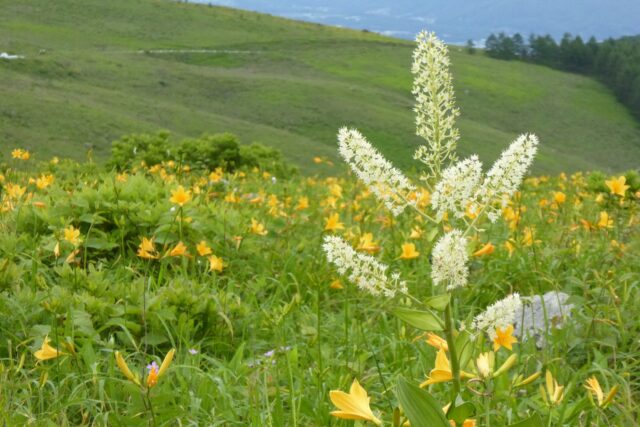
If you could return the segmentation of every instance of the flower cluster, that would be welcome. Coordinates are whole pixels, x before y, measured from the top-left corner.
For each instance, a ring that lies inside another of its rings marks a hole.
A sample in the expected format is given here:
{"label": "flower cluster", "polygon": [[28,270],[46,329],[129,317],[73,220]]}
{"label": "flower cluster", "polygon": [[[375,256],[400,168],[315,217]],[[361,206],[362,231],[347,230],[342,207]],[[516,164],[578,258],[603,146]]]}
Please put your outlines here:
{"label": "flower cluster", "polygon": [[464,287],[467,283],[468,273],[467,260],[468,262],[467,245],[467,241],[460,230],[452,230],[440,238],[433,249],[432,258],[432,268],[431,275],[434,285],[447,284],[447,290],[452,290],[457,288]]}
{"label": "flower cluster", "polygon": [[340,128],[338,135],[339,152],[360,180],[367,185],[376,196],[384,202],[387,207],[396,216],[402,212],[408,203],[407,198],[415,188],[404,174],[396,168],[355,129]]}
{"label": "flower cluster", "polygon": [[441,41],[437,39],[434,33],[420,32],[416,38],[417,46],[414,52],[412,70],[414,81],[412,92],[416,100],[415,110],[416,114],[416,133],[428,142],[428,146],[420,146],[413,157],[427,165],[438,170],[445,160],[455,160],[455,148],[460,135],[455,125],[455,121],[459,114],[459,109],[455,107],[455,100],[451,75],[449,71],[448,47]]}
{"label": "flower cluster", "polygon": [[438,219],[442,219],[447,212],[452,212],[456,217],[460,218],[464,216],[467,209],[472,204],[472,200],[476,193],[482,177],[482,165],[477,156],[474,155],[469,158],[459,162],[449,167],[443,171],[442,178],[438,183],[432,196],[432,206],[436,213]]}
{"label": "flower cluster", "polygon": [[478,330],[483,330],[490,336],[492,340],[496,338],[496,329],[504,330],[514,324],[515,320],[515,314],[522,305],[519,293],[514,293],[496,302],[490,306],[482,313],[476,316],[473,321],[473,327]]}
{"label": "flower cluster", "polygon": [[489,171],[481,187],[478,191],[477,199],[479,200],[480,204],[488,208],[488,217],[491,222],[496,222],[500,215],[500,209],[494,205],[500,201],[500,208],[504,208],[508,200],[518,189],[522,182],[527,171],[530,166],[537,151],[538,139],[534,134],[523,134],[516,139],[502,154]]}
{"label": "flower cluster", "polygon": [[390,279],[387,275],[388,266],[379,262],[372,256],[356,252],[346,241],[339,237],[327,235],[324,239],[323,247],[329,262],[334,264],[340,274],[349,274],[348,279],[357,285],[361,290],[365,290],[374,295],[378,295],[382,294],[388,297],[393,297],[397,291],[406,292],[406,283],[399,280],[399,276],[394,273]]}

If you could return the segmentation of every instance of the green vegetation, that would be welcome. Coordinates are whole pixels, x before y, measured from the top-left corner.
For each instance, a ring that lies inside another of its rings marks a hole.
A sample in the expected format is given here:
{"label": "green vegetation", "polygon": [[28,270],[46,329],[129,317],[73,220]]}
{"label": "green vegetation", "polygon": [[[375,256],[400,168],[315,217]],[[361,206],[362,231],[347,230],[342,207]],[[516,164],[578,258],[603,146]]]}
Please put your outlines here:
{"label": "green vegetation", "polygon": [[[342,125],[356,124],[393,162],[406,167],[419,140],[414,134],[410,72],[412,43],[367,33],[296,22],[248,12],[155,0],[62,0],[58,1],[32,0],[16,2],[1,1],[0,50],[27,56],[22,60],[0,60],[0,87],[5,101],[0,105],[0,147],[31,147],[40,156],[60,155],[81,159],[90,148],[97,159],[107,158],[111,142],[126,134],[168,129],[177,140],[222,132],[235,133],[243,143],[258,142],[278,148],[304,172],[328,171],[312,162],[313,156],[335,158],[335,130]],[[542,140],[542,149],[534,168],[537,173],[597,169],[617,171],[637,166],[640,155],[640,131],[636,122],[602,85],[588,78],[523,63],[506,63],[453,48],[451,54],[461,120],[460,154],[479,153],[488,163],[520,132],[535,130]]]}
{"label": "green vegetation", "polygon": [[585,43],[579,35],[574,37],[565,33],[559,45],[550,35],[542,36],[531,35],[527,44],[521,35],[517,33],[511,37],[501,32],[498,36],[492,34],[487,38],[486,51],[490,57],[508,60],[519,59],[549,66],[553,68],[575,72],[594,76],[611,88],[619,100],[630,109],[633,114],[640,118],[640,36],[609,39],[599,44],[593,36]]}
{"label": "green vegetation", "polygon": [[[4,425],[99,426],[197,425],[307,426],[354,425],[331,418],[330,389],[346,390],[356,377],[371,396],[371,406],[380,419],[391,419],[396,379],[400,376],[417,385],[433,367],[436,351],[420,338],[422,331],[391,316],[390,310],[409,301],[371,296],[341,277],[325,259],[321,246],[323,234],[337,233],[357,247],[372,233],[365,248],[407,280],[410,293],[422,301],[443,290],[429,281],[432,226],[407,213],[392,221],[369,191],[349,178],[312,179],[301,177],[274,180],[262,170],[235,173],[200,171],[171,161],[133,172],[102,172],[93,164],[64,161],[25,167],[34,160],[13,159],[2,166],[0,209],[0,311],[0,420]],[[531,178],[503,215],[507,222],[477,224],[483,231],[469,241],[473,251],[492,241],[495,251],[471,258],[469,283],[454,316],[470,328],[472,318],[490,303],[515,291],[525,296],[558,290],[568,293],[574,308],[562,328],[552,330],[546,347],[538,350],[533,339],[512,345],[519,363],[497,381],[490,399],[504,409],[493,414],[494,425],[508,425],[536,413],[573,423],[588,417],[597,425],[636,425],[639,393],[639,259],[640,247],[639,176],[630,172],[621,195],[611,193],[602,174]],[[617,384],[618,392],[606,409],[596,409],[582,384],[594,374],[606,392]],[[566,390],[550,412],[539,391],[547,369]],[[150,373],[145,367],[154,360],[159,364],[172,347],[177,350],[171,366],[147,392]],[[527,375],[542,372],[542,377],[510,394],[511,379],[517,372]],[[119,351],[143,388],[128,380],[115,363]],[[446,384],[434,384],[428,391],[441,403],[449,400]],[[414,259],[399,258],[405,242],[415,243]],[[345,229],[322,230],[333,214]],[[499,349],[496,364],[501,364],[510,352]],[[41,352],[45,336],[52,342]],[[483,411],[472,407],[464,416]],[[145,248],[144,238],[154,241]]]}

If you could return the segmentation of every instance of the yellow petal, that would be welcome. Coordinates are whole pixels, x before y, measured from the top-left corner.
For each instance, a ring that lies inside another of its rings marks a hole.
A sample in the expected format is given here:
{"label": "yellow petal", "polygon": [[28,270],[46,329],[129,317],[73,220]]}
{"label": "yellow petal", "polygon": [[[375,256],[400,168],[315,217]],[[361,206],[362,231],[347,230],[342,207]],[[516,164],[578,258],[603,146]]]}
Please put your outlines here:
{"label": "yellow petal", "polygon": [[171,364],[172,361],[175,353],[175,349],[171,349],[167,354],[164,359],[158,371],[157,377],[159,378],[164,374]]}

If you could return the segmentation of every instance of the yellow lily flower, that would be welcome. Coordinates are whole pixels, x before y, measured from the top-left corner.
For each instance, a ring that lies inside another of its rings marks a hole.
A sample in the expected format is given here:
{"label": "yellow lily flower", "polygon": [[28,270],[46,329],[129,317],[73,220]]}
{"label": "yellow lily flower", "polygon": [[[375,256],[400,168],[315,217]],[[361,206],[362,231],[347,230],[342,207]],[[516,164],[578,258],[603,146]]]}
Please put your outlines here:
{"label": "yellow lily flower", "polygon": [[411,243],[404,243],[402,246],[402,254],[400,255],[400,259],[404,259],[406,260],[413,259],[417,258],[420,254],[420,252],[416,251],[415,244]]}
{"label": "yellow lily flower", "polygon": [[[436,356],[435,365],[434,369],[430,370],[429,377],[425,381],[420,384],[420,387],[426,387],[427,385],[439,383],[444,382],[452,381],[453,377],[449,361],[446,355],[445,350],[441,347],[438,352]],[[465,376],[469,378],[473,378],[473,375],[466,373],[461,371],[461,376]]]}
{"label": "yellow lily flower", "polygon": [[137,376],[133,374],[133,373],[128,366],[126,362],[119,351],[116,351],[115,354],[116,363],[121,371],[125,376],[128,379],[137,385],[141,385],[139,380]]}
{"label": "yellow lily flower", "polygon": [[267,234],[268,232],[264,225],[253,218],[251,220],[251,227],[250,231],[254,234],[263,236]]}
{"label": "yellow lily flower", "polygon": [[154,360],[147,368],[149,372],[148,373],[146,382],[149,389],[154,387],[158,382],[161,377],[162,377],[169,367],[173,359],[175,353],[175,349],[171,349],[167,354],[159,368]]}
{"label": "yellow lily flower", "polygon": [[480,354],[476,360],[476,365],[478,373],[481,378],[489,378],[492,376],[495,360],[495,356],[494,352],[486,352]]}
{"label": "yellow lily flower", "polygon": [[376,242],[373,241],[373,233],[364,233],[360,239],[357,249],[365,251],[369,253],[375,253],[380,250],[380,246],[378,246]]}
{"label": "yellow lily flower", "polygon": [[41,349],[34,352],[34,356],[40,361],[48,360],[56,358],[62,355],[66,355],[66,353],[60,351],[50,345],[49,344],[50,340],[47,335],[43,341]]}
{"label": "yellow lily flower", "polygon": [[223,264],[223,259],[215,255],[211,255],[208,259],[210,264],[209,270],[212,271],[222,272],[224,267]]}
{"label": "yellow lily flower", "polygon": [[490,242],[486,244],[481,248],[475,252],[474,251],[473,256],[480,257],[480,256],[489,255],[493,253],[495,249],[495,246]]}
{"label": "yellow lily flower", "polygon": [[546,371],[545,379],[546,389],[540,386],[540,390],[541,396],[546,403],[552,406],[558,404],[563,400],[564,396],[564,386],[560,386],[557,382],[553,377],[550,371]]}
{"label": "yellow lily flower", "polygon": [[147,259],[155,259],[160,258],[156,251],[155,246],[154,248],[153,238],[149,239],[143,237],[141,242],[138,248],[137,255],[139,257]]}
{"label": "yellow lily flower", "polygon": [[179,241],[165,256],[173,257],[182,256],[189,256],[186,252],[188,248],[184,245],[182,241]]}
{"label": "yellow lily flower", "polygon": [[71,243],[75,246],[77,246],[81,243],[82,239],[80,237],[80,230],[75,228],[72,225],[64,229],[64,240],[65,240]]}
{"label": "yellow lily flower", "polygon": [[182,207],[191,199],[191,195],[190,191],[186,191],[183,186],[177,186],[179,187],[171,192],[170,202],[174,204],[178,205]]}
{"label": "yellow lily flower", "polygon": [[512,335],[514,330],[513,325],[509,325],[508,327],[503,330],[496,328],[496,336],[493,340],[494,346],[494,351],[499,351],[500,347],[504,347],[509,350],[512,350],[512,344],[516,343],[519,341]]}
{"label": "yellow lily flower", "polygon": [[409,238],[412,239],[418,239],[422,237],[423,231],[420,227],[416,226],[412,228]]}
{"label": "yellow lily flower", "polygon": [[332,282],[331,283],[329,286],[331,289],[335,289],[340,290],[338,289],[343,289],[344,287],[339,279],[337,279]]}
{"label": "yellow lily flower", "polygon": [[529,384],[536,380],[541,375],[541,371],[538,371],[528,377],[523,379],[523,375],[517,375],[519,376],[515,377],[513,383],[514,383],[514,387],[521,387]]}
{"label": "yellow lily flower", "polygon": [[601,211],[599,215],[599,221],[597,224],[598,227],[603,228],[612,228],[613,226],[613,221],[610,217],[606,211]]}
{"label": "yellow lily flower", "polygon": [[30,152],[26,150],[19,149],[16,149],[12,150],[11,154],[14,159],[23,160],[29,160],[30,156]]}
{"label": "yellow lily flower", "polygon": [[212,250],[211,249],[208,245],[206,241],[202,240],[196,247],[196,249],[199,255],[204,257],[205,256],[212,254]]}
{"label": "yellow lily flower", "polygon": [[370,407],[370,399],[365,389],[359,383],[355,378],[348,394],[342,391],[336,390],[330,391],[330,398],[332,402],[339,410],[331,412],[331,415],[342,419],[370,421],[377,425],[382,425],[382,423],[373,413]]}
{"label": "yellow lily flower", "polygon": [[626,181],[626,176],[620,176],[617,178],[612,178],[609,180],[605,181],[605,183],[610,190],[612,194],[624,197],[626,190],[630,188],[630,185],[625,185]]}
{"label": "yellow lily flower", "polygon": [[300,198],[296,207],[295,206],[295,210],[299,211],[302,210],[309,208],[309,201],[308,197],[300,197]]}
{"label": "yellow lily flower", "polygon": [[426,343],[438,349],[442,349],[446,351],[448,351],[448,345],[447,341],[443,338],[433,333],[429,332],[428,334],[427,332],[427,338]]}
{"label": "yellow lily flower", "polygon": [[340,222],[339,214],[338,213],[334,213],[325,219],[325,226],[324,230],[327,231],[335,231],[339,230],[344,229],[344,224]]}
{"label": "yellow lily flower", "polygon": [[612,401],[617,392],[619,386],[615,385],[609,392],[606,397],[596,377],[592,376],[585,381],[585,388],[591,392],[595,396],[597,400],[598,406],[604,408]]}

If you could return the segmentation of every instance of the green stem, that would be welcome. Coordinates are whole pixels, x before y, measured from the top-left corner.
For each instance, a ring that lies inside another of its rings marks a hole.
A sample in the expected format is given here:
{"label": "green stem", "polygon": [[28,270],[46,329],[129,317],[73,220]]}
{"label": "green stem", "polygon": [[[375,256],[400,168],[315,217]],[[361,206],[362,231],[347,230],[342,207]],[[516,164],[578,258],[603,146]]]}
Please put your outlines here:
{"label": "green stem", "polygon": [[449,351],[453,381],[452,394],[452,402],[454,402],[460,391],[460,371],[459,362],[455,346],[452,310],[452,306],[453,300],[450,300],[445,309],[445,331],[447,343]]}
{"label": "green stem", "polygon": [[486,395],[484,398],[485,422],[485,426],[487,427],[491,427],[490,415],[491,409],[491,398],[492,400],[491,392],[488,388],[488,386],[487,385]]}

